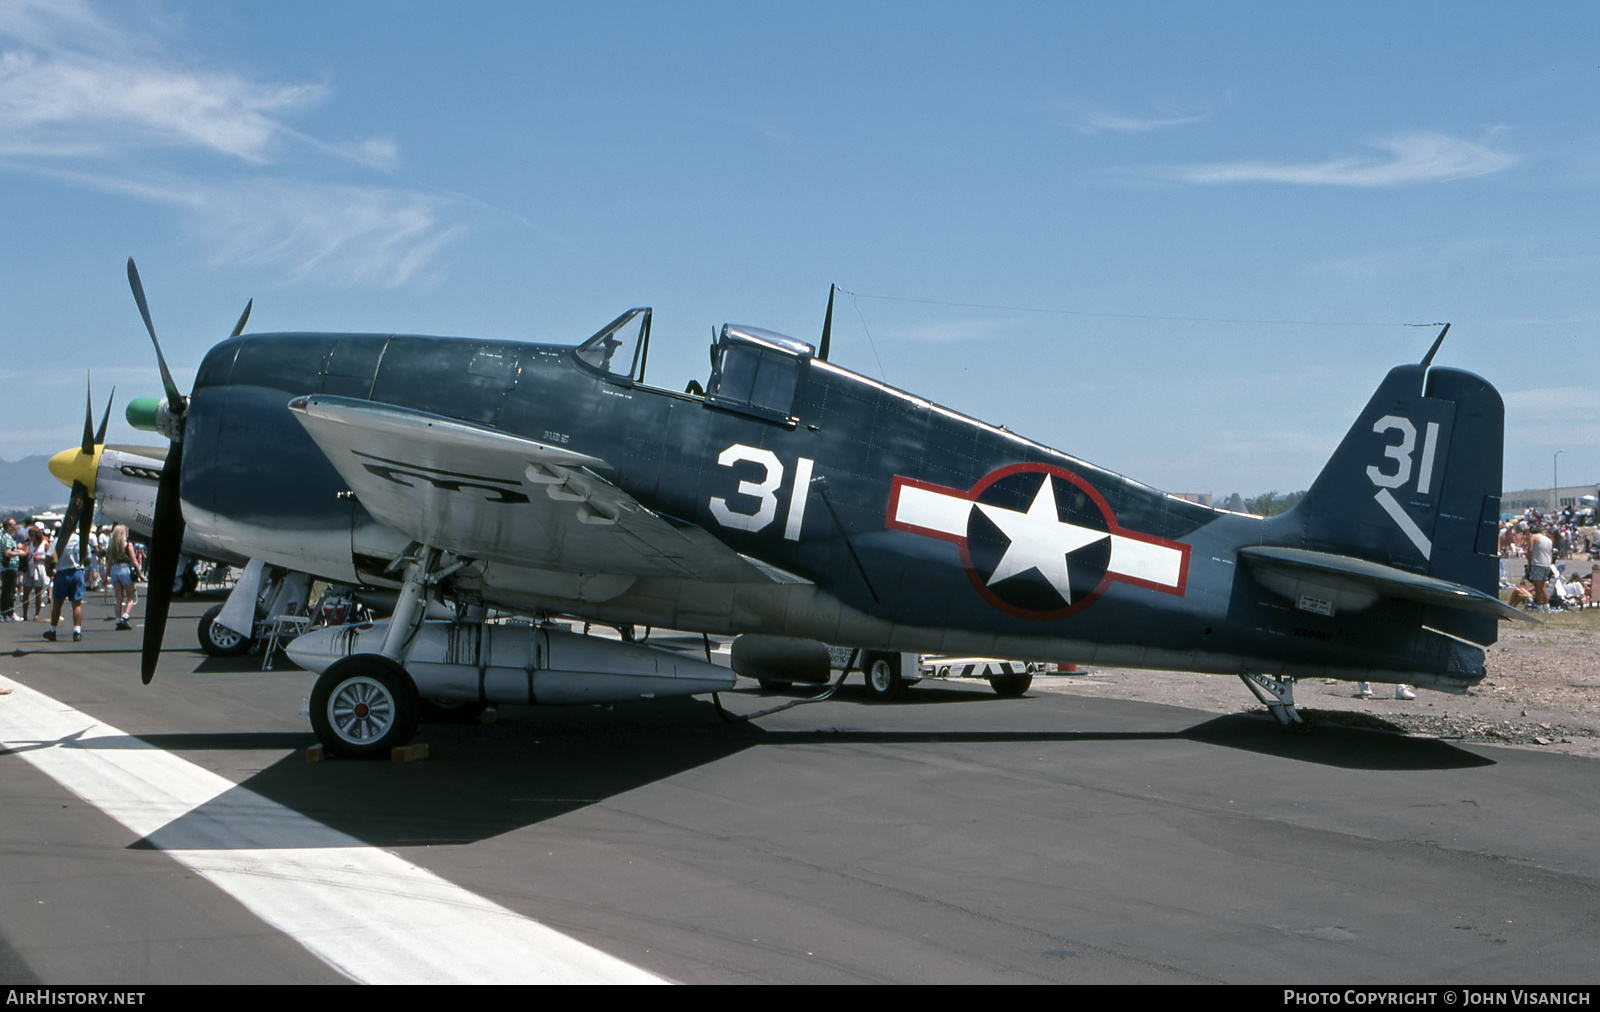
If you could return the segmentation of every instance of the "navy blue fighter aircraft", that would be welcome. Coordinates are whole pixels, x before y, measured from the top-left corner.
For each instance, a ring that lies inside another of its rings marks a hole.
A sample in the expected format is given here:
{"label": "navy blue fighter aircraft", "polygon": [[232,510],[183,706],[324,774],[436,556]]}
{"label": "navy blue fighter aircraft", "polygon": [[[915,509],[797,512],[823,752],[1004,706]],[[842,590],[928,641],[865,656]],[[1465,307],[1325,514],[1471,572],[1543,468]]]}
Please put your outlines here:
{"label": "navy blue fighter aircraft", "polygon": [[[1299,724],[1291,689],[1299,677],[1412,683],[1458,693],[1479,680],[1500,618],[1524,617],[1495,596],[1504,404],[1491,384],[1464,371],[1431,365],[1439,340],[1420,363],[1391,369],[1301,503],[1281,517],[1261,518],[1197,505],[840,367],[806,342],[730,324],[715,338],[709,382],[678,393],[645,382],[651,310],[630,309],[577,347],[433,337],[329,333],[240,334],[244,323],[206,355],[187,398],[164,366],[158,426],[172,441],[159,477],[143,675],[149,681],[162,639],[170,575],[182,539],[336,582],[399,587],[399,602],[389,622],[302,636],[295,658],[322,670],[312,698],[312,723],[328,750],[348,756],[383,754],[412,735],[420,717],[476,712],[485,704],[587,702],[715,691],[733,684],[728,670],[638,645],[577,635],[543,620],[555,617],[760,637],[770,670],[802,672],[822,643],[862,649],[870,684],[893,689],[902,650],[1238,674],[1286,726]],[[455,621],[424,619],[430,599],[455,605]],[[129,277],[153,342],[156,333],[131,259]],[[529,623],[483,622],[489,607],[533,617]]]}

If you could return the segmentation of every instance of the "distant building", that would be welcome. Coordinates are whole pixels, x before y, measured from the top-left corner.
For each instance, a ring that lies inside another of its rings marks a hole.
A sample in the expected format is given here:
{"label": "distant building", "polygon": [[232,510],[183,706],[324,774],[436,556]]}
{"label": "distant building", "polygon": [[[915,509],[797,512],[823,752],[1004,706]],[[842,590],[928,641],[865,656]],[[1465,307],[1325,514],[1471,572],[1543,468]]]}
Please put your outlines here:
{"label": "distant building", "polygon": [[1213,495],[1210,493],[1170,493],[1173,497],[1203,505],[1209,507],[1213,506]]}
{"label": "distant building", "polygon": [[1600,484],[1508,491],[1501,494],[1501,511],[1505,514],[1519,514],[1530,508],[1543,512],[1568,506],[1576,508],[1593,503],[1580,503],[1580,497],[1600,497]]}

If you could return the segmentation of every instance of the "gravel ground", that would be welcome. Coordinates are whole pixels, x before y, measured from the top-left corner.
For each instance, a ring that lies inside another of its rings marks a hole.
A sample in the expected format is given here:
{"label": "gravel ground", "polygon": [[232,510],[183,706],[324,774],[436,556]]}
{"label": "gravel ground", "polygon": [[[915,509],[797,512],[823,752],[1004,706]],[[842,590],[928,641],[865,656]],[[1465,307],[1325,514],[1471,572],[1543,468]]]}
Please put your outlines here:
{"label": "gravel ground", "polygon": [[[1544,624],[1501,623],[1501,640],[1488,650],[1486,679],[1461,696],[1418,688],[1412,701],[1395,700],[1391,686],[1374,684],[1374,699],[1355,698],[1355,683],[1316,679],[1298,682],[1295,697],[1301,711],[1321,723],[1363,726],[1398,733],[1487,744],[1543,749],[1600,759],[1600,608],[1546,616]],[[1159,702],[1222,713],[1265,710],[1238,679],[1214,675],[1094,668],[1076,676],[1035,678],[1032,691],[1076,693]]]}

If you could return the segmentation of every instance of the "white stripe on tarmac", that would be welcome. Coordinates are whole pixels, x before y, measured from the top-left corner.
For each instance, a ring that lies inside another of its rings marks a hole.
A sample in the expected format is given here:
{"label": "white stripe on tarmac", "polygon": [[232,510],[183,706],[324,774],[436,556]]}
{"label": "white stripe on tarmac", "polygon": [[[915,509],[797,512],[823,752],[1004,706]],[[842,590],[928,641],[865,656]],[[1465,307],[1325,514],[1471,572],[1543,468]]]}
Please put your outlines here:
{"label": "white stripe on tarmac", "polygon": [[0,742],[84,800],[214,884],[338,971],[364,983],[664,983],[662,979],[454,885],[422,868],[315,821],[16,682],[0,676],[0,685],[14,690],[0,699]]}

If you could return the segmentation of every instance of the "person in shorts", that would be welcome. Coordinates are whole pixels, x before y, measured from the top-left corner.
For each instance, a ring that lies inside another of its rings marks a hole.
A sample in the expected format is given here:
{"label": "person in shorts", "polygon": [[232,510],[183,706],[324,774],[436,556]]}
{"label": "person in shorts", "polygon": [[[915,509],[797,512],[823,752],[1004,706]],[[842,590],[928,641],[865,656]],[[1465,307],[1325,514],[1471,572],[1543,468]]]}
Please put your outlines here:
{"label": "person in shorts", "polygon": [[26,553],[22,560],[23,571],[22,576],[23,595],[22,604],[22,618],[28,619],[28,605],[31,598],[34,604],[33,619],[42,620],[44,598],[49,585],[48,560],[50,541],[46,536],[42,524],[36,521],[28,528],[28,538],[24,546]]}
{"label": "person in shorts", "polygon": [[1554,560],[1554,544],[1541,525],[1535,525],[1531,530],[1528,541],[1528,578],[1534,589],[1534,605],[1541,609],[1548,609],[1549,601],[1546,585],[1553,572]]}
{"label": "person in shorts", "polygon": [[50,628],[43,633],[45,640],[53,641],[57,639],[56,628],[60,620],[64,602],[71,600],[74,625],[73,642],[82,641],[82,603],[85,592],[85,574],[79,558],[79,539],[75,532],[67,537],[60,557],[57,561],[53,583]]}
{"label": "person in shorts", "polygon": [[113,529],[107,550],[107,561],[109,565],[109,577],[114,596],[117,619],[116,626],[118,630],[131,630],[130,614],[136,600],[135,579],[135,559],[128,542],[128,531],[125,525],[118,524]]}

